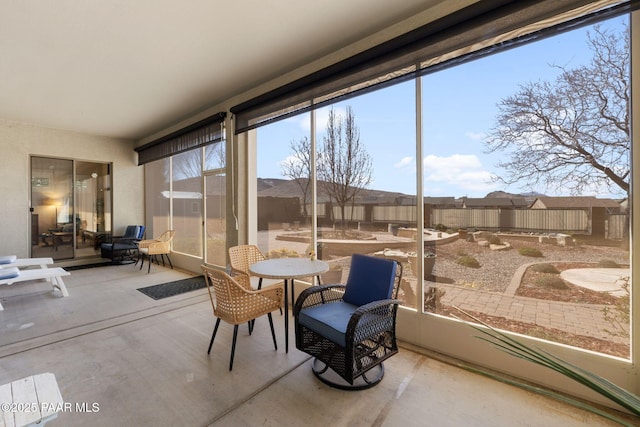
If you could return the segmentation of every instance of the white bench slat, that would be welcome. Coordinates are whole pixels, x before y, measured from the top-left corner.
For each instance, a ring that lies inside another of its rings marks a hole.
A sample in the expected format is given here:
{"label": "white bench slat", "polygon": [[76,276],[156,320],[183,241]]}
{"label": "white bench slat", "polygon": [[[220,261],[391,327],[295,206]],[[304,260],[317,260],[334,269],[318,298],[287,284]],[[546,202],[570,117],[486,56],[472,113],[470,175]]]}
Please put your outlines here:
{"label": "white bench slat", "polygon": [[47,265],[53,264],[53,259],[50,257],[43,258],[28,258],[16,259],[14,262],[0,265],[0,267],[20,267],[39,266],[42,268],[48,268]]}
{"label": "white bench slat", "polygon": [[0,386],[0,402],[12,404],[10,410],[0,412],[0,427],[42,426],[52,419],[56,418],[58,413],[63,409],[64,404],[54,373],[44,373],[20,379]]}
{"label": "white bench slat", "polygon": [[[5,403],[9,403],[13,402],[13,398],[11,386],[11,382],[0,386],[0,402]],[[6,411],[2,410],[4,411],[0,411],[0,427],[15,427],[14,418],[14,414],[10,411]]]}
{"label": "white bench slat", "polygon": [[41,418],[33,377],[26,377],[12,382],[13,399],[13,403],[18,405],[18,408],[24,407],[28,408],[23,411],[15,411],[14,415],[16,426],[22,426],[38,422],[42,419]]}
{"label": "white bench slat", "polygon": [[20,270],[19,276],[14,278],[0,280],[0,285],[4,284],[9,285],[19,282],[23,281],[44,279],[49,278],[55,278],[63,276],[67,276],[71,273],[57,266],[56,268],[36,269]]}
{"label": "white bench slat", "polygon": [[55,378],[54,374],[50,373],[43,373],[45,374],[34,375],[34,382],[37,392],[37,396],[41,411],[41,415],[43,419],[57,414],[63,404],[63,400]]}
{"label": "white bench slat", "polygon": [[[61,276],[67,276],[71,273],[57,266],[56,268],[30,269],[24,270],[20,270],[20,273],[18,277],[0,280],[0,285],[11,285],[15,283],[32,280],[46,279],[50,281],[53,288],[59,289],[64,297],[70,296],[69,295]],[[4,310],[1,304],[0,305],[0,310]]]}

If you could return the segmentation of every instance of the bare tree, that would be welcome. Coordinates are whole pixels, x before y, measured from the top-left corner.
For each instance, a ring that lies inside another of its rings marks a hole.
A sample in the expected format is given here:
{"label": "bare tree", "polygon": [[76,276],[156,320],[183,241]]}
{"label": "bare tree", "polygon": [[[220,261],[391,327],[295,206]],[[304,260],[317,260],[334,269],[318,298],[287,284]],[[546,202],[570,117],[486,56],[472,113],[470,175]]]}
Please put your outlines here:
{"label": "bare tree", "polygon": [[498,164],[505,169],[507,175],[499,178],[506,183],[527,183],[533,187],[543,185],[547,188],[560,188],[573,194],[580,194],[584,189],[602,188],[617,189],[629,193],[630,155],[630,124],[629,119],[630,79],[629,74],[630,62],[629,32],[627,27],[618,35],[595,25],[593,32],[587,33],[588,45],[593,54],[591,63],[571,69],[559,66],[560,73],[554,82],[532,82],[522,85],[517,93],[500,101],[497,122],[485,142],[489,152],[504,151],[509,152],[509,160]]}
{"label": "bare tree", "polygon": [[311,174],[311,162],[312,156],[310,140],[306,136],[297,142],[291,141],[290,146],[293,153],[281,163],[281,171],[283,175],[296,182],[303,194],[303,214],[304,218],[308,218],[307,206],[311,184],[310,178]]}
{"label": "bare tree", "polygon": [[[173,165],[174,175],[182,179],[197,177],[202,176],[202,150],[198,148],[183,153],[174,157]],[[205,163],[204,167],[207,169],[217,169],[224,168],[225,164],[225,141],[220,141],[206,147],[205,154]]]}
{"label": "bare tree", "polygon": [[350,202],[354,202],[357,194],[371,183],[373,172],[371,158],[361,143],[359,130],[355,122],[355,116],[351,107],[347,107],[345,117],[336,114],[332,108],[329,113],[326,130],[326,134],[323,140],[323,148],[318,160],[318,175],[320,183],[330,198],[340,207],[341,214],[342,230],[346,229],[345,216],[345,206]]}

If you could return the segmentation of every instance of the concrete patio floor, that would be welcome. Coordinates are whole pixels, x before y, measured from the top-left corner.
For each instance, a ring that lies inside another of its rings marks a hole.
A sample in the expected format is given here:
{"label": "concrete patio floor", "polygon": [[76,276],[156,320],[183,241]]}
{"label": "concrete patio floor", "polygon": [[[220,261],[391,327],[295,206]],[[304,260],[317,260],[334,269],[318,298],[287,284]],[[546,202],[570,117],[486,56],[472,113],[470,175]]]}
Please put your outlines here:
{"label": "concrete patio floor", "polygon": [[[381,384],[367,391],[349,392],[332,389],[319,382],[311,373],[309,357],[291,345],[288,353],[284,352],[283,317],[274,313],[279,349],[274,351],[266,319],[257,320],[255,333],[249,337],[246,328],[240,328],[233,371],[228,371],[232,326],[222,323],[210,357],[206,352],[214,321],[206,289],[156,301],[139,292],[136,288],[189,277],[187,273],[155,266],[148,275],[129,264],[72,271],[65,280],[70,296],[62,299],[45,281],[0,287],[0,298],[5,310],[0,312],[0,384],[39,373],[55,373],[64,401],[99,410],[61,412],[50,426],[253,426],[257,425],[276,426],[374,426],[612,426],[616,424],[590,413],[436,360],[404,346],[399,354],[385,363],[386,375]],[[290,345],[293,341],[293,329],[291,325]]]}

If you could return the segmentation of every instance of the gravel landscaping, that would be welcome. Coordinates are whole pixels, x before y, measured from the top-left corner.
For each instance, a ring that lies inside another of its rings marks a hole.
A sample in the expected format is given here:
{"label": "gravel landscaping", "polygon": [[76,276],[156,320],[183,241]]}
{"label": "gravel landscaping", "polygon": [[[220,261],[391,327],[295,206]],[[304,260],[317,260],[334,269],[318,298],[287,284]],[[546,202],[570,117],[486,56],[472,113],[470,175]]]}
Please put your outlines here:
{"label": "gravel landscaping", "polygon": [[[437,246],[437,258],[431,279],[436,282],[453,284],[475,289],[500,293],[504,293],[511,282],[517,269],[522,265],[538,262],[566,262],[597,263],[603,260],[610,260],[622,265],[629,266],[629,252],[617,247],[588,245],[582,244],[566,247],[514,239],[502,238],[501,241],[511,244],[511,249],[497,251],[481,246],[477,243],[464,240],[458,240],[447,245]],[[463,255],[471,256],[478,260],[480,267],[475,268],[466,267],[455,262]],[[532,257],[520,255],[518,250],[523,247],[529,247],[536,248],[542,253],[543,257]]]}

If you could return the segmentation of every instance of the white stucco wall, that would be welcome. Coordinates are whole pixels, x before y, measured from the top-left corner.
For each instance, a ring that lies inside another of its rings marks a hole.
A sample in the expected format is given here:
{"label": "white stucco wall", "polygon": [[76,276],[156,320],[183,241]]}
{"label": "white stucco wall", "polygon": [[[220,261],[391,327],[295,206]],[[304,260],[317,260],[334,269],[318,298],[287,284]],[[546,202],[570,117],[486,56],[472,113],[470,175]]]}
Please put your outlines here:
{"label": "white stucco wall", "polygon": [[29,257],[30,215],[29,211],[30,183],[30,156],[35,155],[89,161],[106,162],[113,162],[113,224],[114,234],[122,231],[127,224],[144,224],[144,180],[143,167],[137,165],[137,155],[132,141],[83,134],[60,130],[51,129],[0,119],[0,255],[14,254],[20,257]]}

